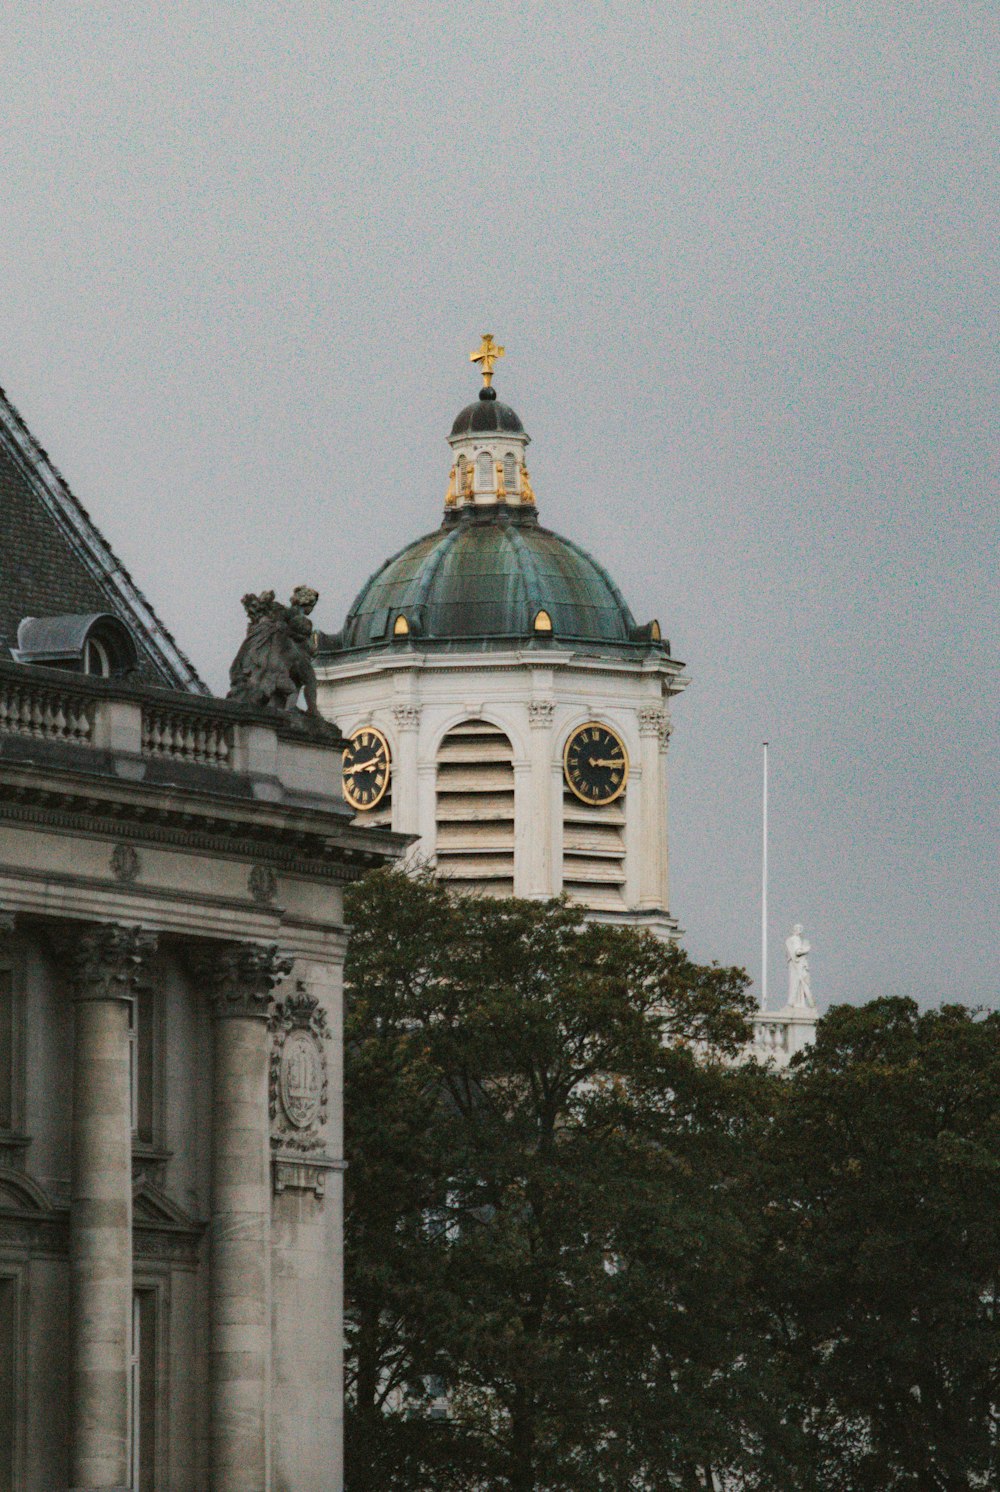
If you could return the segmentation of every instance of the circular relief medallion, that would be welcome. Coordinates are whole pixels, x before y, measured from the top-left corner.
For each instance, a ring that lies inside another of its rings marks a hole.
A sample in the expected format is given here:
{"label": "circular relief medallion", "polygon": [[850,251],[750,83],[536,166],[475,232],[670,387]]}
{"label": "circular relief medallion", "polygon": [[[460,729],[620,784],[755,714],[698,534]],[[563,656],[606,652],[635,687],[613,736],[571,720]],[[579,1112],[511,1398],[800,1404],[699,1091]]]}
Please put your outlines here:
{"label": "circular relief medallion", "polygon": [[289,1122],[297,1128],[304,1129],[312,1125],[319,1116],[323,1084],[323,1058],[315,1037],[311,1032],[303,1029],[292,1029],[286,1037],[281,1052],[279,1081],[282,1106]]}
{"label": "circular relief medallion", "polygon": [[614,731],[598,722],[589,722],[573,733],[567,742],[564,754],[564,773],[566,784],[574,795],[588,805],[603,806],[615,800],[625,789],[628,773],[628,759],[624,744]]}
{"label": "circular relief medallion", "polygon": [[379,730],[370,725],[359,729],[350,736],[343,760],[343,790],[346,801],[357,811],[371,810],[381,801],[389,785],[390,771],[390,753],[388,741]]}

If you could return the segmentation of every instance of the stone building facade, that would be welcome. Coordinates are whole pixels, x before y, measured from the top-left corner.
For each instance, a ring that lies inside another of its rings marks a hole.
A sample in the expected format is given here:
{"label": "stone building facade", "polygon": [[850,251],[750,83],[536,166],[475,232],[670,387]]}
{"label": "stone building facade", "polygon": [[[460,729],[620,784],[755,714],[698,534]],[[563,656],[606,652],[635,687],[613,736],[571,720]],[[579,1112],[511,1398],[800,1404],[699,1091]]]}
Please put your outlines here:
{"label": "stone building facade", "polygon": [[321,719],[210,698],[202,681],[14,409],[0,394],[0,1492],[335,1492],[342,1487],[342,1050],[343,886],[401,851],[397,836],[359,831],[341,793],[341,736]]}
{"label": "stone building facade", "polygon": [[235,704],[0,662],[0,1487],[42,1492],[63,1488],[185,1492],[329,1492],[341,1485],[342,1199],[341,1052],[342,891],[344,884],[397,851],[392,839],[353,828],[341,795],[337,744]]}

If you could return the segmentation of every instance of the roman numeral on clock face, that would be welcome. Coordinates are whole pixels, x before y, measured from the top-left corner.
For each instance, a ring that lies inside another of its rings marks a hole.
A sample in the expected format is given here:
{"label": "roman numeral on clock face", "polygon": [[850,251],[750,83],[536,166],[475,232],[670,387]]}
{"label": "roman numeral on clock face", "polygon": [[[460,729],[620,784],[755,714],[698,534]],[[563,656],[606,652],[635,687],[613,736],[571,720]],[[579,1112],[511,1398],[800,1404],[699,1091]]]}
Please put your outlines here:
{"label": "roman numeral on clock face", "polygon": [[567,742],[564,751],[564,775],[567,786],[576,797],[591,807],[602,807],[618,798],[625,789],[628,772],[628,758],[624,744],[615,731],[597,722],[589,722],[576,730]]}
{"label": "roman numeral on clock face", "polygon": [[358,729],[350,738],[343,757],[342,780],[344,797],[348,804],[356,810],[372,809],[382,800],[389,786],[391,773],[390,749],[386,737],[375,726]]}

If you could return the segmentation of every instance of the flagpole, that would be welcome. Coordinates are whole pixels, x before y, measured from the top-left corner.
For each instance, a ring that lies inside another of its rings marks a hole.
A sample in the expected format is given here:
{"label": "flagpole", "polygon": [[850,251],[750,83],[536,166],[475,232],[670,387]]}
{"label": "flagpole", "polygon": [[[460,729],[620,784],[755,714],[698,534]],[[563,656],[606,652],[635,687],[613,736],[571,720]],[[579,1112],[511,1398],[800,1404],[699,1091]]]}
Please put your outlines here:
{"label": "flagpole", "polygon": [[763,744],[763,790],[762,813],[762,884],[761,907],[761,945],[762,949],[761,978],[761,1010],[767,1010],[767,975],[768,971],[767,924],[768,868],[768,744],[766,740]]}

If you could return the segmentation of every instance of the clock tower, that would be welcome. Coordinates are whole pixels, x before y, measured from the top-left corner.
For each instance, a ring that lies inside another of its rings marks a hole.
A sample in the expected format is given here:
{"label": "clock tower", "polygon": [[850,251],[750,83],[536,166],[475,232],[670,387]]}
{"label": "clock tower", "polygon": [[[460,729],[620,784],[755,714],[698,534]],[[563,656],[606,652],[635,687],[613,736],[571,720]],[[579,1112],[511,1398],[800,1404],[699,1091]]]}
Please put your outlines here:
{"label": "clock tower", "polygon": [[575,543],[542,526],[526,462],[529,438],[517,414],[495,395],[493,369],[504,351],[488,334],[471,358],[481,368],[483,388],[455,419],[448,437],[451,459],[440,526],[386,560],[360,591],[339,634],[321,635],[316,659],[319,707],[351,740],[344,762],[344,790],[360,824],[381,825],[415,836],[414,853],[461,888],[488,894],[546,898],[564,893],[603,920],[643,925],[668,938],[678,930],[669,908],[667,816],[670,701],[688,682],[655,620],[639,625],[604,567]]}

